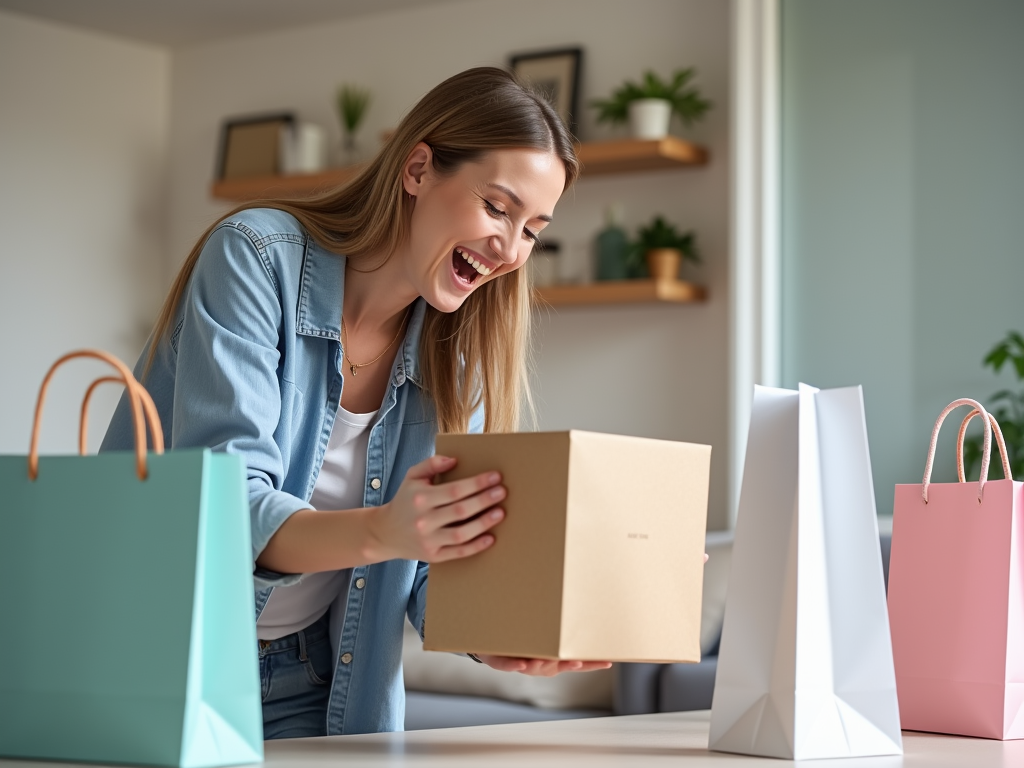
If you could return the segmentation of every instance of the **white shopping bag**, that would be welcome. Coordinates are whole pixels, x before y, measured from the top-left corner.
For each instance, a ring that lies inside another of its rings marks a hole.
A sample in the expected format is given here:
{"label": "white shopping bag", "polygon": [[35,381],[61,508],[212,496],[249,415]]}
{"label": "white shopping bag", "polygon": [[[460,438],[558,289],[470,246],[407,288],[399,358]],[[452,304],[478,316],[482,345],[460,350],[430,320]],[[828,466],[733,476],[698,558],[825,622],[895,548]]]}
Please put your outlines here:
{"label": "white shopping bag", "polygon": [[800,385],[799,391],[759,387],[755,389],[712,712],[709,746],[711,750],[790,759],[807,759],[902,754],[902,741],[861,387],[825,390]]}

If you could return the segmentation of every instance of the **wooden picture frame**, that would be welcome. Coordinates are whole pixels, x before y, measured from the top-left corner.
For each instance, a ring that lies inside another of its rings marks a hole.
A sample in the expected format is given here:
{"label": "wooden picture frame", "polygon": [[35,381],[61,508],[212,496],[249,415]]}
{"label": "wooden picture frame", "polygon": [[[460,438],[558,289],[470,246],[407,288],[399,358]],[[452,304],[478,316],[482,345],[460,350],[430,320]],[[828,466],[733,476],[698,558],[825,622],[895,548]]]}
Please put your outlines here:
{"label": "wooden picture frame", "polygon": [[560,49],[514,54],[510,56],[510,68],[518,76],[546,98],[557,111],[572,134],[576,137],[578,128],[579,88],[582,53],[582,48],[565,48]]}
{"label": "wooden picture frame", "polygon": [[281,140],[283,131],[291,128],[296,121],[293,113],[279,113],[273,114],[225,119],[222,129],[215,176],[219,180],[278,175],[282,172],[281,155]]}

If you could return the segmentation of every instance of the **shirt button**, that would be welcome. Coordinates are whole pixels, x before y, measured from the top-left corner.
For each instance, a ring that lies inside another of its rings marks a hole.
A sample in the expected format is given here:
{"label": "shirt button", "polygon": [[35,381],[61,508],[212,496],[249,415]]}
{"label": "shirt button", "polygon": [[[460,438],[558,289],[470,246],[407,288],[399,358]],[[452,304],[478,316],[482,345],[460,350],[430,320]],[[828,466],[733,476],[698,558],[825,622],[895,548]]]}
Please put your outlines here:
{"label": "shirt button", "polygon": [[374,490],[379,490],[381,486],[381,482],[379,478],[373,478],[370,483],[371,488]]}
{"label": "shirt button", "polygon": [[365,586],[365,579],[363,578],[358,578],[355,583],[356,588],[362,590]]}
{"label": "shirt button", "polygon": [[341,657],[342,663],[347,665],[352,662],[353,657],[351,653],[344,653]]}

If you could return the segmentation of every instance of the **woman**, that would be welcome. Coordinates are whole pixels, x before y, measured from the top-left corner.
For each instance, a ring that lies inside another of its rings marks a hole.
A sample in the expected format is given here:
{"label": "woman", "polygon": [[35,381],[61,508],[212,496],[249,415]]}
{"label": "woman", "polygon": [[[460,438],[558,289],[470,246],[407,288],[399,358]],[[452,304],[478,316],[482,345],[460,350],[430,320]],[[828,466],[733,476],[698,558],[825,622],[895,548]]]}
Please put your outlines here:
{"label": "woman", "polygon": [[[551,107],[502,70],[478,67],[439,84],[413,108],[366,171],[345,188],[308,201],[266,201],[241,207],[206,232],[181,268],[136,371],[153,396],[174,448],[205,446],[242,455],[247,465],[256,589],[255,599],[266,739],[402,729],[404,693],[400,671],[402,626],[406,616],[423,633],[427,563],[474,555],[492,545],[506,491],[497,472],[435,486],[431,480],[456,462],[431,453],[437,432],[516,430],[527,391],[526,365],[531,300],[524,266],[562,193],[579,173],[571,136]],[[605,662],[561,662],[482,656],[479,660],[498,669],[543,675],[608,667]],[[132,445],[130,415],[122,399],[102,448],[127,450]]]}

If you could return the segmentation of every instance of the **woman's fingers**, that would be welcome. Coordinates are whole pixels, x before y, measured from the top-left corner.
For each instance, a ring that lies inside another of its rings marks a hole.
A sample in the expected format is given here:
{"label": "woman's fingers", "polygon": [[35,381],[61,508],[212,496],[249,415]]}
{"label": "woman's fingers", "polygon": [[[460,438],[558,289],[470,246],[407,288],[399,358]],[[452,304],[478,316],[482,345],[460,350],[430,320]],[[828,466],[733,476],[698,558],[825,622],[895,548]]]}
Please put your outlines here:
{"label": "woman's fingers", "polygon": [[437,541],[442,546],[461,545],[478,537],[498,524],[504,519],[505,513],[502,508],[492,508],[464,523],[443,528],[437,532]]}
{"label": "woman's fingers", "polygon": [[409,468],[406,474],[406,479],[424,479],[428,480],[441,473],[452,469],[456,463],[456,459],[451,457],[435,455]]}
{"label": "woman's fingers", "polygon": [[450,518],[443,524],[448,524],[477,514],[483,507],[468,509],[460,505],[472,500],[476,503],[487,501],[486,506],[491,506],[504,498],[507,494],[506,489],[500,485],[501,475],[497,472],[487,472],[468,478],[432,486],[423,490],[423,494],[429,501],[431,506],[438,509],[445,508],[450,512]]}
{"label": "woman's fingers", "polygon": [[482,654],[478,656],[485,664],[501,671],[518,672],[533,676],[552,676],[565,672],[583,672],[611,668],[611,662],[599,661],[554,660],[508,657]]}
{"label": "woman's fingers", "polygon": [[474,528],[474,534],[468,538],[464,535],[449,536],[448,526],[455,530],[459,529],[458,523],[476,518],[483,512],[504,500],[507,495],[506,488],[497,484],[501,480],[499,473],[485,473],[465,480],[422,488],[414,496],[414,504],[421,519],[421,529],[425,534],[443,533],[442,545],[465,542],[497,523],[500,518]]}
{"label": "woman's fingers", "polygon": [[441,547],[429,562],[434,563],[442,562],[471,556],[480,552],[491,546],[494,542],[494,536],[489,534],[485,534],[474,539],[464,544]]}

